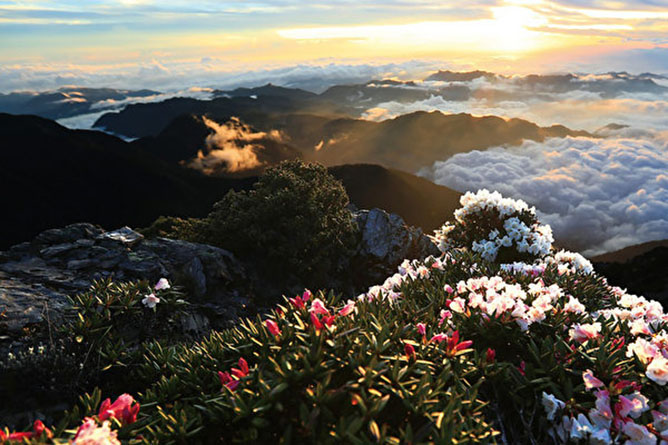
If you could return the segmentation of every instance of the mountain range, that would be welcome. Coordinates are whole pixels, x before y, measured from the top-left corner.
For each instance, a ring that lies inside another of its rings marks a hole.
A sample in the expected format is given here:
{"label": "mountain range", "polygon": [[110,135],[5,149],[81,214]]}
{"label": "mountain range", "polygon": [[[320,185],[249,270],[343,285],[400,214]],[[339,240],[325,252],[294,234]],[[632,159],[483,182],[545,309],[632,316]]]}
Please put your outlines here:
{"label": "mountain range", "polygon": [[[68,129],[50,120],[34,116],[18,116],[0,113],[0,128],[5,142],[0,149],[0,185],[5,192],[0,200],[4,215],[0,222],[0,250],[29,239],[42,230],[83,221],[95,223],[110,229],[126,225],[136,227],[147,226],[160,215],[202,217],[209,212],[212,205],[231,189],[240,190],[250,189],[257,177],[234,178],[207,175],[154,155],[134,144],[102,132]],[[374,165],[346,165],[331,169],[332,173],[342,181],[353,203],[361,208],[379,207],[400,214],[410,223],[428,230],[435,227],[457,207],[460,193],[407,173]]]}

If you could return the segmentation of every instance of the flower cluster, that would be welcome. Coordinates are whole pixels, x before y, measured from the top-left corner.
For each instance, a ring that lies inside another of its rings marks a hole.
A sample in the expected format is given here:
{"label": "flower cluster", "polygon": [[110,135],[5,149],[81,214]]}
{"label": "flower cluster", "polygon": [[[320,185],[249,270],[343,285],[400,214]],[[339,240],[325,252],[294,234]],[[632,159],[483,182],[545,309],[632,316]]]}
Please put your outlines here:
{"label": "flower cluster", "polygon": [[171,286],[166,278],[161,278],[154,287],[154,292],[150,292],[152,293],[146,295],[142,300],[142,304],[143,304],[150,309],[154,309],[159,302],[160,304],[160,298],[155,295],[155,292],[158,292],[162,290],[166,290],[171,288]]}
{"label": "flower cluster", "polygon": [[462,207],[455,212],[455,223],[446,223],[441,229],[436,231],[433,238],[444,252],[451,248],[466,247],[479,254],[487,261],[495,261],[501,249],[509,250],[513,248],[522,257],[542,257],[548,255],[552,248],[553,238],[551,228],[547,225],[540,225],[536,218],[535,209],[530,207],[523,201],[504,198],[497,192],[491,192],[485,189],[474,193],[468,192],[460,198]]}
{"label": "flower cluster", "polygon": [[659,440],[663,445],[668,439],[668,398],[658,402],[653,402],[641,392],[641,387],[633,382],[622,380],[613,381],[608,386],[593,374],[592,370],[585,370],[582,375],[585,390],[593,394],[593,406],[587,410],[579,405],[562,401],[551,394],[543,392],[542,403],[549,421],[553,422],[552,436],[561,443],[572,442],[582,440],[592,444],[611,444],[615,443],[656,445]]}

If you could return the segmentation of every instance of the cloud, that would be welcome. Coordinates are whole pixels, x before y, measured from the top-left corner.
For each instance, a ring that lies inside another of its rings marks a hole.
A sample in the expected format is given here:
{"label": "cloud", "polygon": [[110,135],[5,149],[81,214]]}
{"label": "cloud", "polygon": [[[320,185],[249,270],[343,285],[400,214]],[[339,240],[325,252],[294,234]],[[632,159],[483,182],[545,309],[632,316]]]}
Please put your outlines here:
{"label": "cloud", "polygon": [[200,150],[196,158],[186,162],[186,166],[199,170],[207,174],[215,174],[220,172],[235,173],[254,169],[263,166],[263,162],[259,160],[258,153],[264,149],[260,142],[267,139],[279,142],[283,139],[281,134],[273,129],[270,133],[262,132],[255,132],[248,126],[235,117],[223,124],[218,123],[205,117],[202,117],[204,124],[214,132],[205,138],[206,151]]}
{"label": "cloud", "polygon": [[225,60],[208,57],[196,62],[191,61],[181,62],[155,60],[141,64],[95,65],[26,64],[0,65],[0,92],[9,92],[21,90],[46,91],[69,85],[134,89],[146,88],[167,92],[185,91],[194,87],[229,89],[241,86],[247,87],[270,83],[282,86],[305,89],[320,93],[332,85],[348,83],[362,83],[373,79],[393,77],[405,79],[421,78],[443,66],[442,62],[417,60],[393,63],[365,63],[324,61],[294,65],[276,66],[253,70],[243,69],[231,65]]}
{"label": "cloud", "polygon": [[[392,101],[370,104],[363,117],[373,120],[381,120],[420,110],[450,113],[469,113],[475,115],[493,115],[510,118],[522,118],[544,126],[559,124],[575,129],[582,129],[593,132],[610,123],[624,124],[640,129],[668,129],[668,81],[660,76],[647,74],[641,75],[632,75],[624,73],[607,73],[603,74],[579,74],[547,76],[497,76],[492,79],[481,77],[468,81],[449,82],[439,81],[416,82],[412,88],[420,88],[432,95],[427,99],[411,102]],[[458,96],[452,96],[448,89],[455,86],[469,92]]]}
{"label": "cloud", "polygon": [[485,188],[497,190],[505,195],[523,199],[537,207],[541,220],[552,225],[557,240],[571,248],[592,255],[651,240],[668,238],[668,140],[665,133],[655,135],[654,139],[619,138],[613,139],[567,138],[554,138],[541,143],[528,141],[517,147],[496,147],[487,150],[458,154],[420,172],[435,182],[463,192]]}

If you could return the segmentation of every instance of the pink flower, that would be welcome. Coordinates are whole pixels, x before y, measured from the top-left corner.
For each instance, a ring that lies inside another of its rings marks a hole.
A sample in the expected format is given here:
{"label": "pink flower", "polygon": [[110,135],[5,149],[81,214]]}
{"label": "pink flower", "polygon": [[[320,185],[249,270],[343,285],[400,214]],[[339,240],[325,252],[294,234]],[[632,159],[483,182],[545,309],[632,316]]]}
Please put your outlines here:
{"label": "pink flower", "polygon": [[101,403],[98,418],[102,421],[112,418],[119,420],[124,425],[128,425],[134,423],[140,408],[140,404],[136,403],[132,396],[128,394],[121,394],[112,405],[109,398],[108,398]]}
{"label": "pink flower", "polygon": [[417,323],[416,327],[420,335],[425,336],[426,334],[426,325],[423,323]]}
{"label": "pink flower", "polygon": [[444,287],[444,291],[448,294],[452,294],[454,291],[454,289],[448,284],[447,283]]}
{"label": "pink flower", "polygon": [[525,373],[526,368],[526,364],[525,361],[521,361],[520,365],[517,368],[519,372],[522,376],[526,376],[526,371]]}
{"label": "pink flower", "polygon": [[334,315],[324,315],[319,319],[315,312],[310,312],[311,321],[317,331],[321,330],[326,326],[331,327],[334,323],[336,316]]}
{"label": "pink flower", "polygon": [[149,308],[153,308],[160,302],[160,298],[155,296],[152,292],[151,294],[146,295],[142,300],[142,302],[145,306]]}
{"label": "pink flower", "polygon": [[47,438],[51,438],[53,435],[52,431],[44,426],[41,420],[36,420],[33,425],[33,431],[29,432],[14,432],[7,435],[0,429],[0,442],[10,441],[11,442],[15,441],[23,443],[24,439],[28,439],[39,438],[45,433]]}
{"label": "pink flower", "polygon": [[224,372],[218,371],[218,376],[220,381],[223,386],[228,388],[230,391],[234,391],[238,386],[240,382],[239,380],[235,380],[228,372]]}
{"label": "pink flower", "polygon": [[317,315],[329,315],[329,311],[326,308],[323,302],[319,299],[314,299],[312,302],[310,310],[311,312],[316,314]]}
{"label": "pink flower", "polygon": [[648,400],[645,396],[638,392],[626,396],[619,395],[619,401],[616,405],[616,409],[623,418],[629,416],[635,419],[639,417],[644,412],[649,410]]}
{"label": "pink flower", "polygon": [[156,284],[154,288],[157,291],[165,289],[169,289],[171,287],[167,279],[165,278],[160,278],[158,282]]}
{"label": "pink flower", "polygon": [[590,370],[586,370],[582,375],[585,384],[585,388],[588,390],[595,388],[599,388],[605,385],[604,383],[593,375],[593,372]]}
{"label": "pink flower", "polygon": [[448,319],[452,318],[452,314],[451,311],[447,310],[441,310],[440,314],[440,318],[438,326],[441,327],[442,324]]}
{"label": "pink flower", "polygon": [[232,368],[231,370],[232,374],[238,378],[246,377],[249,373],[249,369],[248,365],[246,361],[243,357],[241,357],[238,362],[238,364],[239,368]]}
{"label": "pink flower", "polygon": [[78,429],[74,437],[72,444],[75,445],[98,445],[102,444],[109,445],[120,445],[121,443],[117,438],[117,432],[111,430],[109,421],[103,421],[102,426],[98,426],[95,420],[91,418],[85,418],[83,424]]}
{"label": "pink flower", "polygon": [[435,342],[440,343],[448,340],[448,336],[447,335],[443,333],[440,333],[435,335],[428,341],[433,342]]}
{"label": "pink flower", "polygon": [[453,298],[455,299],[449,301],[448,306],[451,311],[458,313],[464,313],[466,310],[466,304],[465,300],[460,297]]}
{"label": "pink flower", "polygon": [[292,304],[296,307],[300,309],[304,308],[305,307],[305,303],[311,298],[312,294],[307,288],[302,295],[301,297],[299,296],[294,297],[289,299]]}
{"label": "pink flower", "polygon": [[266,319],[268,320],[265,320],[265,325],[267,329],[271,334],[275,336],[279,336],[281,335],[281,331],[278,326],[276,322],[270,319]]}
{"label": "pink flower", "polygon": [[495,361],[495,357],[496,353],[494,349],[490,348],[488,348],[486,352],[486,362],[488,363],[492,363]]}
{"label": "pink flower", "polygon": [[415,358],[416,353],[414,347],[410,344],[406,343],[404,346],[404,350],[407,360],[411,360]]}
{"label": "pink flower", "polygon": [[348,300],[347,304],[341,309],[339,310],[338,315],[341,316],[346,316],[350,314],[354,311],[355,307],[355,302],[351,300]]}

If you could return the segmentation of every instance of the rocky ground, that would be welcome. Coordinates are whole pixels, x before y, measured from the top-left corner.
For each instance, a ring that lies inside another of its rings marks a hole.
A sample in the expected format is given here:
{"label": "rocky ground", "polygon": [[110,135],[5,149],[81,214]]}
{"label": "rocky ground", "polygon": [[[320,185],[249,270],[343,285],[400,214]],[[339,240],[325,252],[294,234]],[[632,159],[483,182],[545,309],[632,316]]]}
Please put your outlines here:
{"label": "rocky ground", "polygon": [[[164,238],[148,239],[128,226],[109,232],[87,222],[41,232],[33,241],[13,246],[0,254],[0,354],[27,330],[38,327],[44,334],[62,324],[69,307],[68,296],[86,290],[94,280],[109,278],[120,281],[143,279],[154,282],[163,276],[184,287],[191,301],[191,313],[183,322],[184,330],[202,333],[211,326],[222,327],[241,316],[250,315],[260,309],[253,304],[254,296],[264,284],[249,264],[244,264],[228,251],[208,245]],[[421,258],[438,252],[431,240],[418,229],[406,225],[400,216],[378,209],[353,211],[360,230],[360,237],[356,254],[352,259],[352,280],[361,291],[363,287],[382,281],[396,270],[397,265],[405,258]]]}

